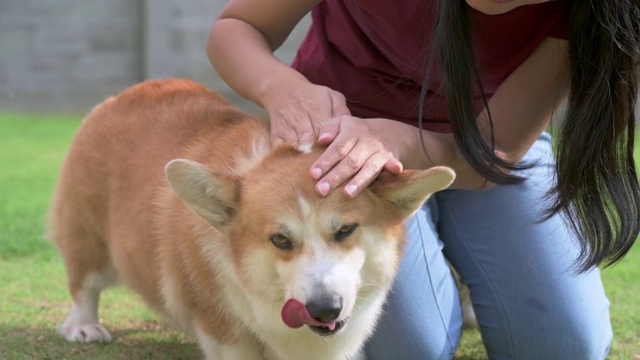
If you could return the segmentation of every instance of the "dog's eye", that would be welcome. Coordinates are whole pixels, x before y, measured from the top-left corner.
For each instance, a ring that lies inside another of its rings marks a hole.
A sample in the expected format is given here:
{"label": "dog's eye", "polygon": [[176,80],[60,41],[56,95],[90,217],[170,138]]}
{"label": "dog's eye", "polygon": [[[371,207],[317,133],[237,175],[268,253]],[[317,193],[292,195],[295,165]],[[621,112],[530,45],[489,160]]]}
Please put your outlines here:
{"label": "dog's eye", "polygon": [[293,249],[293,245],[291,241],[285,235],[281,234],[273,234],[275,235],[271,235],[270,239],[273,244],[278,248],[284,250],[291,250]]}
{"label": "dog's eye", "polygon": [[334,241],[339,242],[343,241],[353,234],[353,232],[357,229],[358,225],[359,224],[353,224],[343,225],[334,235]]}

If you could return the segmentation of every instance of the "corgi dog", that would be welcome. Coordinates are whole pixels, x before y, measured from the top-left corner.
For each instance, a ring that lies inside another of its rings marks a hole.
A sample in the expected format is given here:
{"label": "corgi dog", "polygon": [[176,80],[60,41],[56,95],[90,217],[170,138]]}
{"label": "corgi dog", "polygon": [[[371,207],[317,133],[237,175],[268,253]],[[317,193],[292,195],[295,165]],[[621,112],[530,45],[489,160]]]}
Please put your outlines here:
{"label": "corgi dog", "polygon": [[60,249],[67,271],[73,307],[59,331],[70,342],[110,342],[111,336],[97,318],[100,291],[121,282],[140,295],[146,303],[171,323],[193,336],[208,359],[271,360],[359,359],[364,341],[371,335],[399,266],[405,241],[405,222],[432,193],[447,188],[455,178],[452,170],[445,167],[405,171],[400,175],[383,174],[368,188],[351,200],[337,190],[324,198],[316,195],[309,169],[324,149],[317,146],[297,148],[286,144],[271,149],[268,122],[243,113],[213,91],[189,80],[146,81],[102,102],[87,116],[76,136],[62,168],[51,211],[50,238]]}

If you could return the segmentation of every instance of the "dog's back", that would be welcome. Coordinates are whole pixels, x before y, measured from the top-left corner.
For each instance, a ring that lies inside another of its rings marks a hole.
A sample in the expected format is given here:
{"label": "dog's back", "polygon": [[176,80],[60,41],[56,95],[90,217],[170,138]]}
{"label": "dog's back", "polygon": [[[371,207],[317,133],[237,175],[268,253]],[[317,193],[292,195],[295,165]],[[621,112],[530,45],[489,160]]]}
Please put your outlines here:
{"label": "dog's back", "polygon": [[[264,125],[238,110],[217,94],[196,83],[185,80],[151,81],[137,85],[97,106],[86,118],[76,136],[63,167],[52,210],[50,229],[50,237],[60,247],[69,271],[72,294],[88,281],[113,282],[112,261],[118,269],[133,272],[136,276],[122,276],[157,309],[162,307],[159,289],[151,284],[158,284],[159,269],[147,271],[158,267],[158,263],[140,254],[155,254],[158,250],[157,238],[150,236],[154,214],[152,204],[157,201],[158,192],[166,183],[163,171],[166,163],[178,156],[208,163],[219,168],[232,165],[227,155],[233,152],[251,151],[257,137],[267,138],[267,130]],[[85,278],[96,274],[94,279]],[[135,242],[134,238],[144,238]]]}

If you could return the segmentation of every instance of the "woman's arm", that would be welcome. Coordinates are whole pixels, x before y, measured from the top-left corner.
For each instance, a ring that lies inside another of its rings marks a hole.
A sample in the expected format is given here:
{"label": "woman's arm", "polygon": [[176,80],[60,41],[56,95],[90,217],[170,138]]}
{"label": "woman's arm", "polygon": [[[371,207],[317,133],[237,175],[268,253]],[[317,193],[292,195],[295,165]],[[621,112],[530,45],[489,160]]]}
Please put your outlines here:
{"label": "woman's arm", "polygon": [[[427,155],[423,151],[418,128],[388,119],[368,119],[359,125],[348,123],[360,121],[354,118],[341,122],[340,129],[336,126],[323,129],[327,143],[331,142],[329,148],[314,165],[316,177],[320,180],[317,188],[319,193],[325,193],[334,189],[345,181],[350,180],[345,186],[346,195],[354,196],[376,177],[382,166],[371,154],[383,152],[381,148],[391,153],[407,168],[426,168],[436,165],[445,165],[453,168],[457,175],[453,188],[476,190],[487,189],[492,186],[470,166],[459,151],[452,134],[444,134],[422,131]],[[512,73],[499,88],[489,102],[493,124],[496,154],[508,162],[518,164],[532,145],[549,124],[553,115],[566,96],[568,80],[568,45],[566,41],[547,37],[529,58]],[[486,142],[491,141],[486,109],[479,115],[478,120]],[[329,185],[321,185],[324,181]]]}
{"label": "woman's arm", "polygon": [[320,0],[233,0],[223,9],[211,30],[206,46],[206,51],[211,62],[220,75],[236,92],[264,107],[265,97],[279,87],[276,83],[297,82],[305,82],[304,77],[276,58],[273,53],[286,39],[295,26]]}
{"label": "woman's arm", "polygon": [[336,117],[350,114],[342,94],[326,87],[313,84],[295,70],[276,59],[272,52],[279,47],[302,17],[322,0],[232,0],[222,12],[213,27],[207,45],[207,52],[211,62],[221,76],[236,92],[263,107],[269,112],[271,120],[271,137],[273,145],[284,142],[305,145],[310,145],[316,140],[319,128]]}
{"label": "woman's arm", "polygon": [[[568,41],[547,37],[524,63],[519,66],[500,86],[489,102],[495,140],[495,154],[512,164],[518,164],[541,134],[549,125],[554,114],[565,100],[568,92],[569,72]],[[457,160],[460,177],[455,186],[468,189],[482,189],[485,185],[485,179],[481,177],[458,155]],[[490,128],[486,108],[478,118],[480,128],[486,142],[490,141]]]}
{"label": "woman's arm", "polygon": [[[467,189],[485,189],[490,185],[474,171],[459,152],[452,135],[422,131],[428,156],[422,151],[418,129],[395,121],[380,119],[368,119],[365,126],[349,125],[360,120],[350,117],[343,96],[333,90],[311,84],[300,74],[275,58],[272,52],[281,45],[297,22],[321,0],[232,0],[220,15],[211,32],[206,49],[212,63],[222,77],[235,91],[267,109],[272,117],[272,134],[274,141],[311,143],[319,133],[321,142],[331,143],[327,150],[310,171],[318,181],[319,193],[327,193],[351,178],[349,195],[353,196],[374,179],[383,168],[396,172],[402,168],[394,158],[399,158],[406,168],[425,168],[435,165],[448,165],[458,173],[453,187]],[[496,152],[500,157],[514,164],[519,162],[550,121],[553,114],[565,96],[568,70],[567,42],[548,37],[527,60],[506,79],[489,102],[493,122]],[[491,137],[485,110],[477,119],[487,142]],[[322,127],[327,121],[340,116],[344,119]]]}

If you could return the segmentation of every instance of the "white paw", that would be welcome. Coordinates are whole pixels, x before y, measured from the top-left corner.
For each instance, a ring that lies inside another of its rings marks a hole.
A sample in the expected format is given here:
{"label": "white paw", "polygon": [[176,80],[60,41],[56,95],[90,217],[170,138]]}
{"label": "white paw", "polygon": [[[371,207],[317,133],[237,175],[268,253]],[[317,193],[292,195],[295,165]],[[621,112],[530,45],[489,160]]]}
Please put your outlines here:
{"label": "white paw", "polygon": [[111,336],[107,330],[102,325],[98,324],[69,325],[65,324],[60,329],[60,331],[67,341],[74,342],[103,342],[107,343],[112,340]]}

